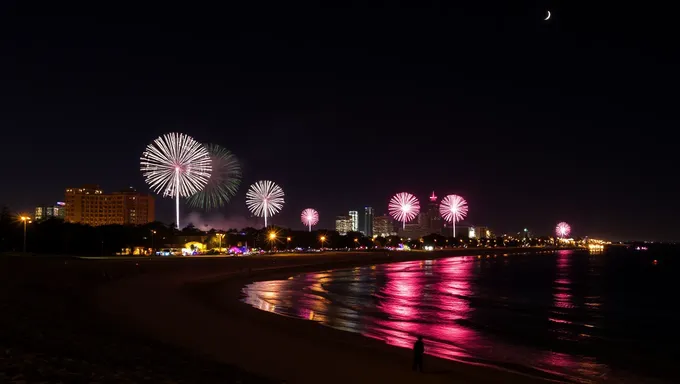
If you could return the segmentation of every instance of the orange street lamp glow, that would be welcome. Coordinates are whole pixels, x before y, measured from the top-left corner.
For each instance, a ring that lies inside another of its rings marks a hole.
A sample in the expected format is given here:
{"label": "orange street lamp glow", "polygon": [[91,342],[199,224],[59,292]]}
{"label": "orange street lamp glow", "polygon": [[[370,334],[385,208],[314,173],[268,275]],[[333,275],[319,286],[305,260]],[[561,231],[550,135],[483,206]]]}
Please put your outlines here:
{"label": "orange street lamp glow", "polygon": [[273,232],[272,231],[269,235],[269,239],[272,240],[274,240],[276,238],[276,234]]}
{"label": "orange street lamp glow", "polygon": [[31,223],[31,218],[28,216],[22,216],[24,215],[20,216],[20,219],[23,223],[23,251],[25,254],[27,250],[26,246],[27,228],[27,223]]}

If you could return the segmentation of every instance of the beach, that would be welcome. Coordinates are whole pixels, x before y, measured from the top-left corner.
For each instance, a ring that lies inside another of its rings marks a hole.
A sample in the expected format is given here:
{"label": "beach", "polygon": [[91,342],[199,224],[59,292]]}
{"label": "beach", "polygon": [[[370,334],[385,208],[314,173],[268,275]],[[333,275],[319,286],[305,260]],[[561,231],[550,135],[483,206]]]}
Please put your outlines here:
{"label": "beach", "polygon": [[[141,263],[139,267],[147,270],[138,276],[121,279],[99,287],[97,301],[100,310],[110,318],[157,340],[193,352],[207,359],[237,367],[253,374],[280,382],[297,383],[327,382],[334,383],[361,382],[419,383],[458,382],[494,383],[499,382],[540,382],[538,378],[430,357],[426,358],[427,374],[411,373],[411,351],[386,345],[379,341],[307,322],[260,311],[240,302],[241,290],[244,285],[255,280],[285,278],[295,274],[334,268],[427,258],[450,257],[452,253],[393,252],[389,254],[379,253],[340,253],[222,259],[203,259]],[[477,254],[491,250],[467,251],[462,254]],[[504,252],[527,252],[527,249],[497,251]]]}
{"label": "beach", "polygon": [[[411,372],[411,351],[386,345],[379,341],[300,320],[260,311],[240,301],[242,288],[252,281],[286,278],[299,273],[363,265],[430,258],[449,257],[452,253],[393,252],[389,253],[329,253],[228,258],[102,259],[86,260],[68,257],[0,257],[2,268],[0,306],[4,315],[0,318],[0,381],[15,383],[60,382],[128,383],[141,382],[187,383],[308,383],[320,381],[335,383],[380,381],[393,383],[480,382],[537,382],[541,380],[517,374],[427,357],[425,375]],[[461,250],[460,254],[478,254],[492,250]],[[528,252],[524,248],[499,252]]]}
{"label": "beach", "polygon": [[0,368],[0,383],[193,383],[270,383],[275,382],[228,365],[203,358],[190,351],[154,339],[102,315],[93,301],[98,288],[117,280],[138,277],[141,271],[135,261],[112,260],[90,261],[59,257],[12,257],[0,256]]}

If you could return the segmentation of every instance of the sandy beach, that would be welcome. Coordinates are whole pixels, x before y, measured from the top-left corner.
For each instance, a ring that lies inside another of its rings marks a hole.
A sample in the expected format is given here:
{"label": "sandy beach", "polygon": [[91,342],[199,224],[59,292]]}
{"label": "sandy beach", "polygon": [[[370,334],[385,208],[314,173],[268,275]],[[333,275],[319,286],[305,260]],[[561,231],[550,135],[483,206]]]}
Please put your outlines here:
{"label": "sandy beach", "polygon": [[[297,383],[315,383],[321,381],[330,383],[367,382],[413,383],[465,382],[486,383],[509,382],[526,383],[544,381],[524,375],[428,357],[425,375],[411,372],[411,351],[387,345],[380,341],[333,329],[311,322],[280,316],[255,309],[239,301],[241,288],[247,283],[257,280],[284,278],[300,273],[352,266],[450,256],[455,253],[407,253],[393,252],[388,255],[381,253],[326,253],[322,254],[211,259],[151,260],[136,263],[141,273],[116,280],[99,287],[96,301],[101,311],[111,319],[152,338],[197,354],[207,359],[237,367],[258,377],[262,376],[278,382]],[[491,250],[466,250],[455,254],[477,254]],[[520,250],[497,250],[501,253],[528,251]]]}
{"label": "sandy beach", "polygon": [[97,288],[117,280],[139,276],[142,271],[135,261],[115,260],[84,261],[67,257],[16,257],[0,255],[0,369],[0,383],[150,383],[269,383],[273,381],[246,372],[240,368],[202,358],[191,351],[156,340],[101,314],[92,300],[96,298]]}

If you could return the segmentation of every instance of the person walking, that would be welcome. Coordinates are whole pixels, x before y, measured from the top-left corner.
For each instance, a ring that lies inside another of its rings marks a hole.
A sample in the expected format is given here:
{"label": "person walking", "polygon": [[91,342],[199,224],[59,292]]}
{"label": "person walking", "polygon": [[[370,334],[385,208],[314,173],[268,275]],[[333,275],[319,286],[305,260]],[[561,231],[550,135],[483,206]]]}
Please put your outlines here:
{"label": "person walking", "polygon": [[413,367],[413,371],[423,372],[423,364],[424,344],[422,336],[418,336],[418,340],[415,343],[413,349],[414,354]]}

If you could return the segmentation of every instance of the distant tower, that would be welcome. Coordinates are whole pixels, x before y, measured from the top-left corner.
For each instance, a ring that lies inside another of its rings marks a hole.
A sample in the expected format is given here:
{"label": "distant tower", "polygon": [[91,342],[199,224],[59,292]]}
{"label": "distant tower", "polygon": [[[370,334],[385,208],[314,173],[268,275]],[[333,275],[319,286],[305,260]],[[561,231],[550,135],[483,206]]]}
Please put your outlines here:
{"label": "distant tower", "polygon": [[359,220],[358,211],[349,211],[349,215],[351,219],[351,231],[354,232],[358,232],[359,222]]}
{"label": "distant tower", "polygon": [[429,199],[427,214],[428,220],[428,234],[433,233],[440,234],[443,228],[443,224],[441,216],[439,212],[439,205],[438,198],[433,191]]}
{"label": "distant tower", "polygon": [[365,207],[364,218],[364,232],[366,236],[371,237],[373,236],[373,218],[374,216],[372,207]]}

